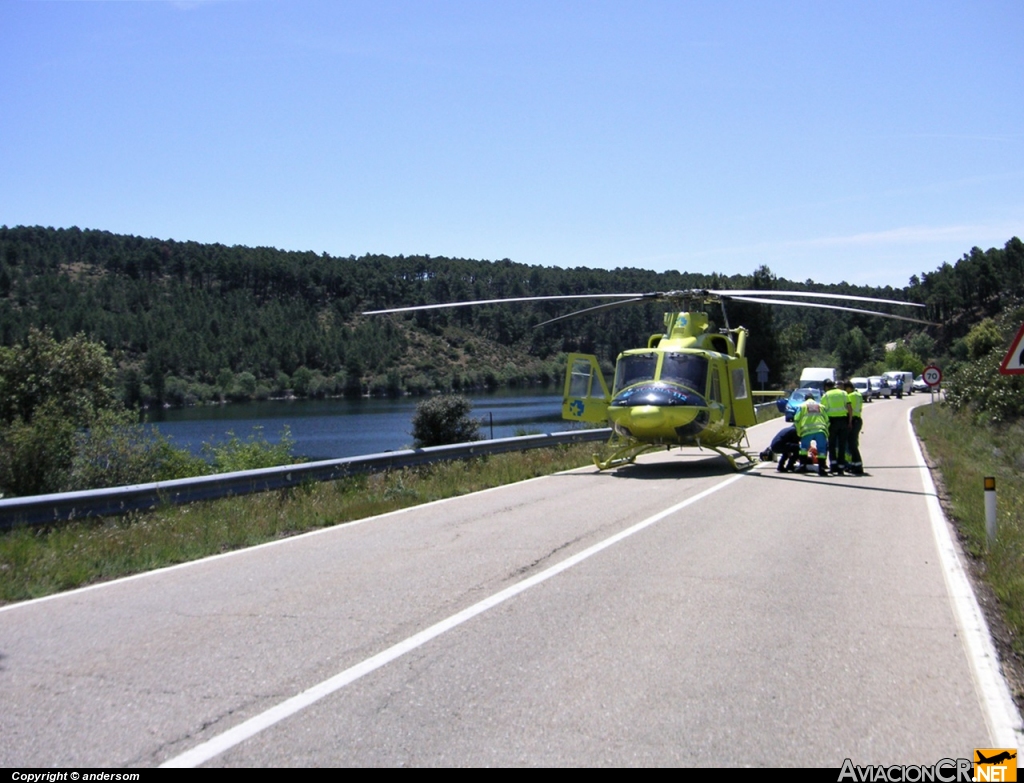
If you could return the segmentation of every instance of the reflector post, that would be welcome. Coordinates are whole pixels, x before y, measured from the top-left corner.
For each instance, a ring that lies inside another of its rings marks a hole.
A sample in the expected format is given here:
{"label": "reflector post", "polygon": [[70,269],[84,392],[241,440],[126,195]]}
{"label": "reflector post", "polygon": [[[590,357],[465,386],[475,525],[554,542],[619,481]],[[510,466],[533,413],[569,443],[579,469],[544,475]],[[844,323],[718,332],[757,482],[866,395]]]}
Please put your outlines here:
{"label": "reflector post", "polygon": [[995,545],[997,520],[996,509],[996,498],[995,477],[984,477],[986,530],[987,538],[989,549]]}

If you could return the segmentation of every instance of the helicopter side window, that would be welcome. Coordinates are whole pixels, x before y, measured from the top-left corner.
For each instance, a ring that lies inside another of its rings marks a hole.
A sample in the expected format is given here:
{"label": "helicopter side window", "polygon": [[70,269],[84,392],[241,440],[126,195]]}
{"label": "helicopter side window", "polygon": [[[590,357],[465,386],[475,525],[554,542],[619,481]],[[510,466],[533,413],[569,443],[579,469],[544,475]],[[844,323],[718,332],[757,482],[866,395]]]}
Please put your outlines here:
{"label": "helicopter side window", "polygon": [[711,377],[710,395],[709,393],[710,401],[720,403],[722,398],[721,397],[719,373],[717,371],[713,371]]}
{"label": "helicopter side window", "polygon": [[591,366],[589,361],[585,360],[576,360],[573,364],[570,379],[569,396],[575,398],[584,398],[589,397],[591,377]]}
{"label": "helicopter side window", "polygon": [[745,374],[741,368],[737,368],[732,371],[732,382],[734,395],[736,399],[745,399],[747,396],[747,388],[745,380]]}
{"label": "helicopter side window", "polygon": [[700,355],[688,354],[669,353],[664,356],[660,378],[665,381],[669,381],[683,385],[703,395],[707,385],[707,378],[708,364],[706,358]]}
{"label": "helicopter side window", "polygon": [[637,383],[654,379],[657,363],[657,354],[635,354],[622,356],[617,362],[614,385],[614,394],[622,389]]}

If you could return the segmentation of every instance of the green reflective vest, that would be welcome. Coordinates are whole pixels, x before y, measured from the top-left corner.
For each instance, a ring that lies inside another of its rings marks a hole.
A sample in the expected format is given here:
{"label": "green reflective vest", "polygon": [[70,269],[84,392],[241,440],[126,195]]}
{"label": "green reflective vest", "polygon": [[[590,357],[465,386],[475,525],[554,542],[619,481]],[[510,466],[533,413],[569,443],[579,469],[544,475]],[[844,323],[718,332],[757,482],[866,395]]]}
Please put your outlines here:
{"label": "green reflective vest", "polygon": [[862,411],[864,402],[863,397],[859,391],[856,390],[847,394],[848,400],[852,408],[852,415],[857,418],[862,417]]}
{"label": "green reflective vest", "polygon": [[798,436],[802,437],[821,432],[827,434],[829,429],[828,418],[819,402],[810,397],[799,406],[794,416],[794,423]]}
{"label": "green reflective vest", "polygon": [[822,395],[821,404],[826,415],[830,418],[847,416],[848,397],[846,392],[838,388],[834,388]]}

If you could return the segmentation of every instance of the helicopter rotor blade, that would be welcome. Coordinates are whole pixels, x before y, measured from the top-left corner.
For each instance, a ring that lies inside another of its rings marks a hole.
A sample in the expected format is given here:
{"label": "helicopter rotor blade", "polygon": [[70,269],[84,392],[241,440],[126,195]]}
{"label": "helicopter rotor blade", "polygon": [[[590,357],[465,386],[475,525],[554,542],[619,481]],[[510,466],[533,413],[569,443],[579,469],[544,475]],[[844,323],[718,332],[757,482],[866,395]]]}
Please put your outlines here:
{"label": "helicopter rotor blade", "polygon": [[649,294],[580,294],[576,295],[562,295],[522,297],[493,299],[443,303],[368,311],[364,311],[361,315],[375,315],[461,307],[494,304],[504,304],[522,302],[533,302],[590,299],[636,299],[649,296]]}
{"label": "helicopter rotor blade", "polygon": [[624,306],[644,301],[649,301],[655,298],[650,295],[644,295],[625,300],[607,303],[579,310],[538,323],[534,328],[539,328],[546,325],[565,320],[586,314],[591,314]]}
{"label": "helicopter rotor blade", "polygon": [[925,304],[861,296],[799,291],[704,289],[639,293],[586,294],[517,297],[442,303],[367,311],[363,315],[391,314],[472,306],[515,303],[568,301],[591,299],[610,299],[617,300],[586,308],[541,322],[535,328],[582,315],[601,312],[636,303],[661,301],[670,303],[674,306],[689,306],[695,301],[701,301],[706,304],[718,300],[828,309],[878,316],[932,326],[942,326],[935,323],[910,317],[857,308],[813,302],[791,301],[766,297],[786,296],[876,303],[892,305],[923,307]]}
{"label": "helicopter rotor blade", "polygon": [[942,326],[940,324],[914,318],[864,309],[818,303],[798,302],[784,300],[742,296],[730,297],[739,302],[748,302],[772,305],[783,305],[810,308],[829,309],[864,314],[899,320],[931,326]]}
{"label": "helicopter rotor blade", "polygon": [[728,298],[756,296],[782,296],[831,299],[836,300],[858,301],[907,306],[925,307],[926,305],[920,303],[870,297],[812,292],[791,291],[753,290],[711,290],[706,293]]}

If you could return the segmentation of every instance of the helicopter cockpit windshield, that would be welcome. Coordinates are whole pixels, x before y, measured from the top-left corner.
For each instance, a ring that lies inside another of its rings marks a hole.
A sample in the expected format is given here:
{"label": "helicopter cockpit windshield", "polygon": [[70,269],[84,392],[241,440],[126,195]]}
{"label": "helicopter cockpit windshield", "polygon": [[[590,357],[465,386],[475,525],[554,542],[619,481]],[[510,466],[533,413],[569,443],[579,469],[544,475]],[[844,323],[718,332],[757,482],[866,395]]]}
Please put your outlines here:
{"label": "helicopter cockpit windshield", "polygon": [[643,354],[628,354],[620,357],[616,366],[613,395],[627,387],[641,382],[654,380],[657,366],[657,353],[645,353]]}
{"label": "helicopter cockpit windshield", "polygon": [[691,354],[667,353],[664,356],[659,380],[678,383],[702,395],[705,394],[707,380],[708,362],[704,356]]}

